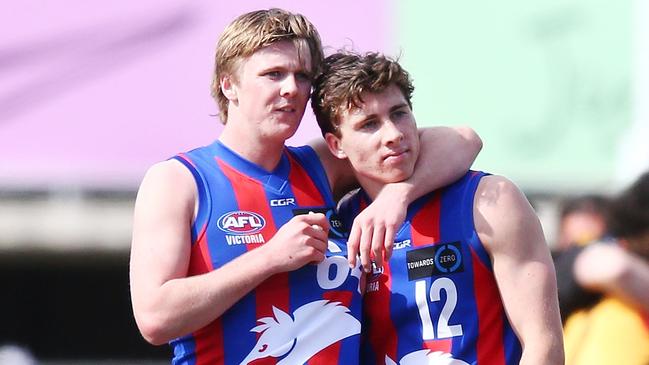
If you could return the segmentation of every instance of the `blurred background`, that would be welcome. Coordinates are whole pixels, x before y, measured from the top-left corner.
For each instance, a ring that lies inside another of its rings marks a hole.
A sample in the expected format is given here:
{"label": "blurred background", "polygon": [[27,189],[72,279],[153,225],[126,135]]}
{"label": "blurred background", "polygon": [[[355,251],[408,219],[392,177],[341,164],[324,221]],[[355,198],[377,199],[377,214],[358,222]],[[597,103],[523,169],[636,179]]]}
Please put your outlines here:
{"label": "blurred background", "polygon": [[[5,0],[0,17],[0,346],[18,345],[41,364],[129,364],[169,363],[170,349],[148,345],[138,334],[131,313],[128,284],[128,260],[133,202],[140,181],[149,166],[176,153],[213,141],[222,129],[209,91],[216,40],[224,27],[239,14],[259,8],[280,7],[304,14],[319,28],[327,54],[343,47],[360,51],[381,51],[400,58],[415,80],[414,110],[420,125],[470,125],[483,137],[484,149],[473,167],[507,176],[521,187],[538,211],[550,246],[556,241],[559,204],[565,199],[581,194],[614,194],[649,168],[649,107],[645,100],[649,97],[649,0],[440,1],[260,1],[157,1]],[[309,108],[299,131],[288,143],[298,145],[320,136]],[[29,364],[29,357],[5,364]]]}

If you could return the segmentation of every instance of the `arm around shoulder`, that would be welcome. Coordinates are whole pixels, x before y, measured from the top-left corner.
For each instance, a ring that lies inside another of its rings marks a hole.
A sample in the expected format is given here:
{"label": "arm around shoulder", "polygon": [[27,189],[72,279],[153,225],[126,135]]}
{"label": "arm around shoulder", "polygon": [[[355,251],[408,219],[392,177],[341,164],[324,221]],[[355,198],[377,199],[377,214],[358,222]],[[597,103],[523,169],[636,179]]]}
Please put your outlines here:
{"label": "arm around shoulder", "polygon": [[437,126],[419,129],[420,141],[420,151],[413,175],[403,183],[412,186],[409,201],[413,201],[417,198],[427,193],[452,183],[464,175],[474,162],[482,147],[482,140],[472,128],[462,126],[454,127]]}
{"label": "arm around shoulder", "polygon": [[[370,251],[372,252],[377,267],[382,267],[384,250],[386,259],[390,258],[395,232],[404,221],[408,204],[427,193],[454,182],[466,173],[482,147],[482,142],[473,129],[466,127],[434,127],[419,129],[420,150],[413,175],[404,181],[387,184],[372,203],[354,219],[348,242],[349,264],[354,267],[358,252],[363,266],[369,271]],[[338,199],[358,184],[347,159],[336,158],[323,140],[311,142],[312,147],[317,152],[326,171],[334,194],[334,198]]]}
{"label": "arm around shoulder", "polygon": [[[406,192],[405,199],[410,202],[425,194],[454,182],[466,173],[475,160],[482,147],[482,140],[472,128],[464,126],[452,127],[439,126],[418,129],[421,147],[413,175],[405,181],[388,185],[403,185],[397,190]],[[327,174],[335,199],[341,198],[345,193],[358,186],[352,167],[348,160],[335,157],[329,150],[323,139],[313,140],[309,145],[317,152]]]}
{"label": "arm around shoulder", "polygon": [[474,209],[475,226],[479,236],[492,259],[494,274],[507,315],[524,348],[520,364],[563,364],[564,359],[561,324],[558,307],[556,278],[548,247],[538,218],[523,193],[509,180],[500,176],[485,176],[481,181],[475,196]]}

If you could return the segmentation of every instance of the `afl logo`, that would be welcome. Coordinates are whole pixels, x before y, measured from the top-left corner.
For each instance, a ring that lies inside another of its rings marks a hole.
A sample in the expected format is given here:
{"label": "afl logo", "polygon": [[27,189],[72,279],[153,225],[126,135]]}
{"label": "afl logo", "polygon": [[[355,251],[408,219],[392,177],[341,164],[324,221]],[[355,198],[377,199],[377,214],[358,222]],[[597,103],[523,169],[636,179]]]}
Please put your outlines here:
{"label": "afl logo", "polygon": [[265,219],[260,215],[256,213],[247,211],[235,211],[226,213],[219,218],[217,222],[219,229],[230,234],[237,234],[239,235],[255,233],[261,231],[265,226]]}

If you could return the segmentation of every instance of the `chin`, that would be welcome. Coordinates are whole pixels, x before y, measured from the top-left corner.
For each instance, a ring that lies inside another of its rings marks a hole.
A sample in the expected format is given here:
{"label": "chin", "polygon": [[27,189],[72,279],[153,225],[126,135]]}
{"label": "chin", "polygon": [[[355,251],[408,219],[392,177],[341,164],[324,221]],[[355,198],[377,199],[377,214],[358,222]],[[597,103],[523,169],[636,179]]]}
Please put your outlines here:
{"label": "chin", "polygon": [[297,123],[288,123],[282,124],[278,127],[277,131],[286,139],[291,138],[297,131],[299,127],[300,122],[295,122]]}
{"label": "chin", "polygon": [[394,183],[403,181],[409,178],[411,174],[408,173],[404,171],[400,171],[389,174],[384,180],[385,183]]}

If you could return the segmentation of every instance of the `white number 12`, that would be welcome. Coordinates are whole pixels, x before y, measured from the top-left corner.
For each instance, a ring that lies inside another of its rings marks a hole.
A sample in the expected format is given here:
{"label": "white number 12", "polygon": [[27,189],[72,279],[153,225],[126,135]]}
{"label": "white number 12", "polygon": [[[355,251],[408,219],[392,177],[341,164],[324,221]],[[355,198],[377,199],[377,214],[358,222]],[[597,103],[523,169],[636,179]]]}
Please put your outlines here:
{"label": "white number 12", "polygon": [[449,325],[448,323],[457,303],[457,290],[453,281],[447,278],[438,278],[432,284],[429,293],[431,301],[439,301],[441,290],[446,291],[446,301],[441,311],[437,325],[437,337],[435,337],[434,327],[431,319],[426,292],[426,284],[425,280],[420,280],[415,283],[415,297],[422,324],[423,333],[422,334],[423,340],[430,340],[460,336],[463,334],[462,325]]}

